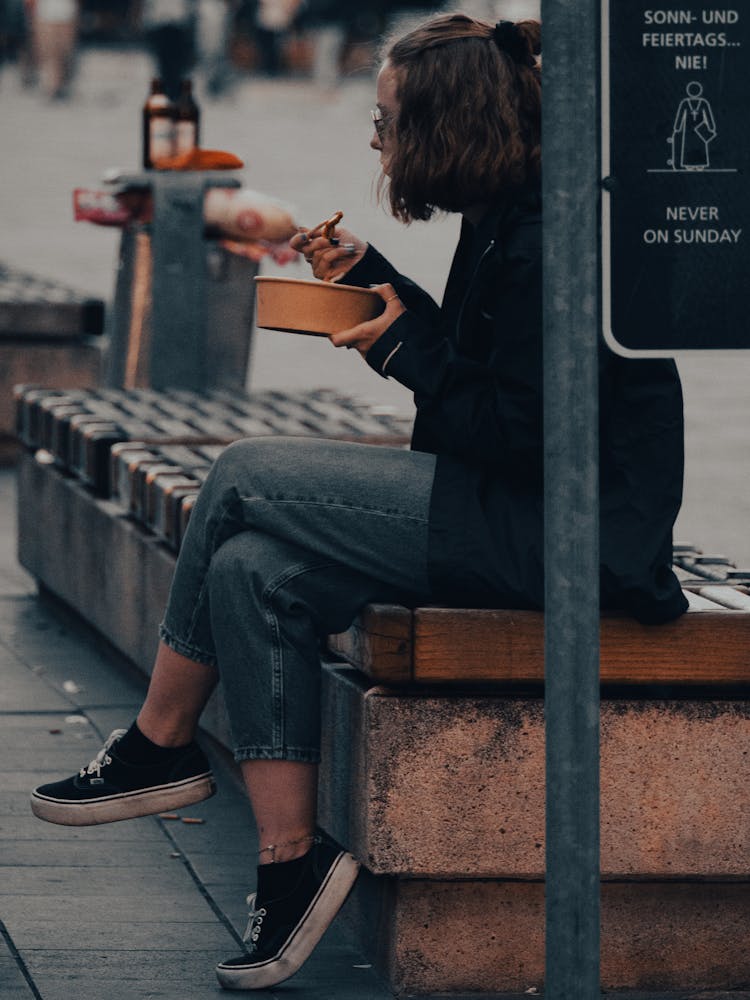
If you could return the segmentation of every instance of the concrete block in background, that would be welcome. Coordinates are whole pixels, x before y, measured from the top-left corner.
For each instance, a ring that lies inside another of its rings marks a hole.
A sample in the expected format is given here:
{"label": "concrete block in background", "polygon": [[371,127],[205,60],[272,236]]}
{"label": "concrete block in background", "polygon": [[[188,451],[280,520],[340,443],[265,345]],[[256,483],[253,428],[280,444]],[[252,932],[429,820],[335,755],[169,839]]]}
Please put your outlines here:
{"label": "concrete block in background", "polygon": [[7,464],[18,456],[19,449],[15,439],[15,406],[12,388],[18,384],[31,383],[43,386],[66,388],[92,388],[99,384],[102,368],[103,346],[102,341],[94,338],[83,338],[76,340],[51,340],[47,341],[1,338],[0,343],[0,464]]}
{"label": "concrete block in background", "polygon": [[96,339],[103,331],[105,306],[102,300],[88,297],[58,282],[12,268],[0,262],[0,464],[7,464],[17,457],[18,449],[14,439],[14,414],[13,385],[23,383],[70,388],[92,387],[99,383],[102,367],[102,344]]}

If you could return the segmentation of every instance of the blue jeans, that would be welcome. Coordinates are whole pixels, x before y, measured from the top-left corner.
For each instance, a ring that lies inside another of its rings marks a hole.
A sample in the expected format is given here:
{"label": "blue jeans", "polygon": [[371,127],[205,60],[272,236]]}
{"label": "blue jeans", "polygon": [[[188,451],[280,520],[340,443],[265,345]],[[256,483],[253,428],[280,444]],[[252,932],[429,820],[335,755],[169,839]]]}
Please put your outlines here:
{"label": "blue jeans", "polygon": [[373,602],[416,603],[430,598],[427,568],[427,522],[436,456],[400,449],[314,439],[274,437],[244,440],[228,447],[216,461],[196,501],[180,553],[160,634],[166,645],[189,658],[218,668],[233,734],[235,759],[281,759],[318,762],[320,740],[320,638],[346,629],[364,603]]}

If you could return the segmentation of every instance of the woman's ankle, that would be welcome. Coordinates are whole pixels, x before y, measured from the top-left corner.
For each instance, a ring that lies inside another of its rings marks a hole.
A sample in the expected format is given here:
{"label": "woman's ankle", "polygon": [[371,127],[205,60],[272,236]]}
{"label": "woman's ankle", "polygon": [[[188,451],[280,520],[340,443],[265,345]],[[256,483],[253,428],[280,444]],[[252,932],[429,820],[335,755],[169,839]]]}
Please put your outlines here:
{"label": "woman's ankle", "polygon": [[129,729],[120,737],[117,743],[117,756],[129,764],[140,765],[158,764],[171,759],[179,752],[175,747],[159,745],[141,732],[137,722],[133,722]]}
{"label": "woman's ankle", "polygon": [[316,835],[312,833],[304,833],[296,836],[286,835],[281,835],[274,841],[267,840],[258,853],[258,865],[263,866],[296,860],[307,854],[311,849],[316,840]]}
{"label": "woman's ankle", "polygon": [[168,748],[185,746],[193,740],[202,711],[218,681],[218,672],[213,668],[188,659],[160,642],[146,698],[137,718],[137,724],[142,733],[156,745]]}
{"label": "woman's ankle", "polygon": [[181,719],[174,719],[154,718],[148,713],[142,710],[136,719],[135,723],[141,734],[157,746],[165,748],[176,748],[188,745],[194,738],[196,726],[193,722]]}

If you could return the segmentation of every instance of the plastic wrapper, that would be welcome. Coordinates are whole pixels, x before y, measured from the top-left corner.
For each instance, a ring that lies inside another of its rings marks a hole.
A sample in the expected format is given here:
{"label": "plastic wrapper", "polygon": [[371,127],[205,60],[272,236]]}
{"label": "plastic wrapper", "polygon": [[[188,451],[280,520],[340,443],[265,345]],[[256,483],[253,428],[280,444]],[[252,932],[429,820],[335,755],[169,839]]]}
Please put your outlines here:
{"label": "plastic wrapper", "polygon": [[[208,188],[204,201],[205,236],[217,238],[232,252],[257,260],[270,255],[277,263],[284,264],[296,258],[297,254],[287,243],[297,231],[291,208],[287,205],[260,192],[246,188]],[[130,189],[118,192],[76,188],[72,194],[75,221],[85,221],[104,226],[122,227],[129,223],[147,223],[153,220],[153,197],[148,189]]]}

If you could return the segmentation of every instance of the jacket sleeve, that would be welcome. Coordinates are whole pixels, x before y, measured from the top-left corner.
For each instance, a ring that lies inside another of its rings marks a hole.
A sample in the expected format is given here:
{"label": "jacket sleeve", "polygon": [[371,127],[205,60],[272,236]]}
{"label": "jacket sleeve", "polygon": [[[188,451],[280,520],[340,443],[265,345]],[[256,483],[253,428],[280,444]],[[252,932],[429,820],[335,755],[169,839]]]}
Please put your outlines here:
{"label": "jacket sleeve", "polygon": [[344,283],[364,287],[376,284],[391,283],[408,310],[424,320],[428,324],[436,325],[439,321],[440,309],[428,293],[410,279],[399,273],[388,260],[379,253],[372,245],[368,245],[365,255],[344,277]]}
{"label": "jacket sleeve", "polygon": [[[541,261],[540,252],[531,249],[519,251],[486,269],[479,293],[464,305],[467,322],[483,324],[482,335],[490,339],[480,354],[487,360],[479,361],[459,352],[449,338],[437,336],[434,327],[410,311],[402,315],[371,348],[365,360],[384,377],[391,376],[414,391],[423,440],[429,441],[429,449],[481,464],[512,462],[520,472],[539,474],[542,456]],[[478,332],[469,328],[460,332],[470,341]]]}

